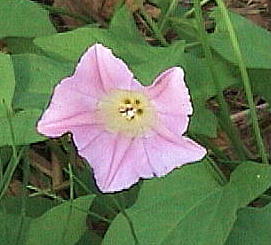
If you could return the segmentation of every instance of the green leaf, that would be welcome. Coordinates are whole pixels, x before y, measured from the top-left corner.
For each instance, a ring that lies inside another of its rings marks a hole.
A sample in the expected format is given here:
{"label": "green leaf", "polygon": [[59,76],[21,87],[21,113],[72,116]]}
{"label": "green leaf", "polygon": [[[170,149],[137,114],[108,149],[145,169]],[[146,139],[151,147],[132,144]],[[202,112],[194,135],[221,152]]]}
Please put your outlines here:
{"label": "green leaf", "polygon": [[[232,12],[229,12],[231,21],[235,30],[239,42],[240,48],[246,65],[248,68],[271,69],[271,52],[266,52],[271,49],[271,34],[266,30],[252,23],[250,20]],[[237,64],[237,61],[230,42],[229,37],[224,25],[223,19],[219,10],[215,10],[214,14],[217,23],[217,27],[215,32],[210,38],[210,44],[219,54],[232,63]],[[260,39],[260,45],[258,44]]]}
{"label": "green leaf", "polygon": [[86,218],[88,209],[95,195],[87,195],[89,196],[84,196],[77,199],[73,200],[73,202],[68,201],[63,204],[51,209],[44,214],[40,217],[33,220],[31,224],[28,232],[26,245],[37,245],[35,244],[44,245],[52,244],[57,245],[74,245],[86,231]]}
{"label": "green leaf", "polygon": [[174,29],[178,35],[180,39],[185,40],[187,41],[185,42],[193,42],[198,41],[198,33],[196,21],[194,18],[181,18],[171,17],[170,20]]}
{"label": "green leaf", "polygon": [[0,161],[3,169],[5,169],[8,164],[9,163],[11,158],[12,158],[12,151],[11,147],[7,146],[5,147],[0,147]]}
{"label": "green leaf", "polygon": [[57,61],[46,57],[33,54],[23,54],[19,55],[13,55],[12,58],[14,66],[16,80],[15,97],[14,95],[13,107],[22,109],[30,108],[34,108],[43,109],[47,104],[50,98],[54,86],[63,78],[71,74],[74,68],[70,63]]}
{"label": "green leaf", "polygon": [[[27,144],[36,142],[46,139],[36,132],[36,125],[41,115],[42,111],[47,105],[53,91],[54,86],[63,78],[71,74],[73,70],[73,66],[70,63],[57,61],[46,57],[33,54],[21,54],[19,55],[13,55],[12,58],[16,80],[15,94],[13,101],[13,108],[16,110],[25,110],[22,112],[16,113],[13,119],[13,126],[16,140],[16,144]],[[3,118],[2,121],[3,127],[0,128],[1,132],[3,129],[3,135],[0,133],[0,145],[11,144],[11,137],[8,128],[7,120]],[[1,126],[1,118],[0,120],[0,127]]]}
{"label": "green leaf", "polygon": [[271,101],[271,70],[259,69],[251,69],[248,71],[249,73],[250,78],[251,82],[251,86],[252,84],[254,94],[255,94],[259,95],[265,98],[270,105]]}
{"label": "green leaf", "polygon": [[27,232],[29,228],[30,223],[32,219],[27,217],[26,216],[23,220],[21,216],[17,215],[8,214],[3,212],[0,212],[0,229],[1,233],[0,240],[0,244],[3,245],[19,244],[21,245],[25,243],[25,240]]}
{"label": "green leaf", "polygon": [[10,56],[2,53],[0,53],[0,88],[1,86],[0,93],[0,117],[6,115],[6,109],[4,105],[3,104],[3,100],[5,101],[5,105],[9,108],[11,108],[11,105],[13,97],[15,86],[15,79],[12,62]]}
{"label": "green leaf", "polygon": [[98,245],[102,244],[102,238],[92,231],[90,230],[84,233],[84,234],[76,244],[77,245]]}
{"label": "green leaf", "polygon": [[[36,123],[41,115],[41,111],[40,110],[36,110],[32,109],[34,110],[28,110],[19,112],[12,116],[11,121],[14,133],[15,139],[15,144],[17,145],[21,145],[28,144],[39,141],[44,140],[44,137],[41,136],[37,134],[36,129]],[[7,118],[5,117],[0,117],[0,147],[3,146],[8,145],[12,145],[12,141],[9,123]]]}
{"label": "green leaf", "polygon": [[270,234],[271,226],[271,204],[270,204],[263,208],[244,208],[239,210],[237,220],[227,240],[226,245],[269,245],[271,240],[271,232]]}
{"label": "green leaf", "polygon": [[[34,198],[25,197],[26,201],[26,216],[31,217],[36,217],[40,216],[47,211],[57,205],[57,202],[49,199],[36,197]],[[10,214],[15,214],[17,215],[21,213],[22,207],[22,198],[20,197],[5,196],[1,201],[1,205],[0,208],[2,208],[6,212]]]}
{"label": "green leaf", "polygon": [[[271,184],[271,167],[251,162],[245,162],[237,168],[233,174],[230,182],[226,185],[222,187],[217,184],[208,168],[207,161],[187,166],[175,171],[164,178],[156,179],[145,181],[139,194],[138,200],[134,206],[126,211],[132,221],[140,244],[181,244],[188,245],[192,244],[205,245],[214,244],[219,245],[224,243],[236,219],[236,211],[250,202],[265,190]],[[113,222],[105,236],[104,244],[129,244],[133,239],[127,221],[121,213]]]}
{"label": "green leaf", "polygon": [[[196,134],[200,134],[205,135],[211,137],[216,137],[217,120],[211,110],[207,109],[206,105],[206,101],[217,94],[216,89],[212,81],[212,76],[208,67],[206,59],[196,57],[190,54],[185,54],[185,63],[184,67],[186,74],[185,79],[190,90],[194,112],[191,118],[191,123],[189,128],[189,132]],[[220,71],[219,75],[218,73],[219,78],[218,82],[223,90],[231,86],[235,85],[239,83],[239,76],[236,69],[218,56],[214,56],[216,69]]]}
{"label": "green leaf", "polygon": [[41,8],[38,4],[28,0],[0,0],[0,14],[1,18],[0,23],[1,28],[0,31],[0,39],[7,37],[34,37],[47,35],[55,33],[55,29],[49,19],[48,12]]}
{"label": "green leaf", "polygon": [[244,162],[236,168],[236,170],[232,173],[230,183],[224,188],[228,188],[227,192],[228,191],[234,193],[237,197],[239,207],[244,207],[256,198],[266,190],[271,184],[271,167],[266,165],[254,162]]}
{"label": "green leaf", "polygon": [[161,47],[151,47],[144,41],[136,29],[136,27],[132,17],[124,7],[117,12],[112,20],[109,30],[99,29],[101,28],[80,28],[74,31],[54,35],[35,39],[34,43],[52,56],[60,58],[60,57],[73,62],[77,62],[79,58],[88,47],[98,42],[103,44],[108,47],[112,48],[114,54],[123,59],[128,65],[142,84],[147,85],[151,84],[156,76],[163,71],[168,68],[176,65],[180,65],[184,63],[183,55],[184,53],[184,41],[177,42],[169,47],[165,48]]}
{"label": "green leaf", "polygon": [[12,54],[30,53],[34,53],[40,55],[44,54],[43,53],[41,49],[36,46],[33,42],[33,38],[15,37],[8,37],[10,38],[6,38],[3,40],[6,45],[7,45],[8,51]]}

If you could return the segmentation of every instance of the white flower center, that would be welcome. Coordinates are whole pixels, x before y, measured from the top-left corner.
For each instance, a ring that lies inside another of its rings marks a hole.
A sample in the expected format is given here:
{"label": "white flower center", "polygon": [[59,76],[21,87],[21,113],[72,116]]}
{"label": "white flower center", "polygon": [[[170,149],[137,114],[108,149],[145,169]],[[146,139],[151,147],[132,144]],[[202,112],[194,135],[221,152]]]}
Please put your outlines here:
{"label": "white flower center", "polygon": [[120,103],[119,111],[121,115],[129,121],[134,119],[137,116],[141,116],[143,112],[142,106],[139,99],[130,98],[126,98],[125,100]]}
{"label": "white flower center", "polygon": [[133,91],[121,90],[115,90],[108,95],[103,98],[98,104],[99,112],[105,124],[107,130],[114,132],[119,132],[123,133],[128,136],[133,137],[143,135],[147,131],[151,129],[154,125],[155,119],[154,121],[155,114],[154,107],[152,106],[148,97],[142,93],[137,92]]}

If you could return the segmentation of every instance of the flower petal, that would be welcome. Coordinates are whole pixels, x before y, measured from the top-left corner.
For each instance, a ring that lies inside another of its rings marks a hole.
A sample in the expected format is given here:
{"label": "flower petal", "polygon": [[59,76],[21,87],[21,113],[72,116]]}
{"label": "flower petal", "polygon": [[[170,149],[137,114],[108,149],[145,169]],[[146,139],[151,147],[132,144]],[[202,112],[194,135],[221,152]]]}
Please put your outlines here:
{"label": "flower petal", "polygon": [[122,89],[129,90],[133,81],[133,76],[132,72],[128,69],[127,65],[120,59],[114,56],[111,50],[107,48],[100,44],[95,44],[87,50],[85,54],[82,57],[79,63],[75,72],[76,79],[83,81],[89,85],[88,90],[92,90],[94,86],[94,91],[87,91],[87,93],[97,97],[102,95],[103,93],[107,93],[111,90]]}
{"label": "flower petal", "polygon": [[37,129],[40,133],[50,137],[57,137],[62,135],[70,130],[72,126],[79,126],[87,124],[91,124],[96,123],[95,114],[97,100],[92,97],[82,92],[77,89],[77,81],[73,77],[69,77],[62,80],[62,82],[55,87],[54,93],[49,106],[41,118],[37,125]]}
{"label": "flower petal", "polygon": [[177,167],[184,165],[184,164],[194,162],[202,159],[206,153],[206,149],[201,146],[192,140],[185,137],[176,136],[172,133],[166,129],[161,129],[155,131],[155,134],[151,137],[145,138],[143,139],[145,148],[149,158],[150,164],[154,167],[154,171],[155,175],[160,176],[165,175]]}
{"label": "flower petal", "polygon": [[176,134],[183,134],[187,129],[189,121],[189,117],[188,116],[192,114],[192,107],[191,103],[188,89],[185,84],[184,79],[184,74],[183,70],[179,67],[174,67],[169,69],[156,78],[152,86],[146,88],[146,92],[155,106],[158,112],[158,116],[163,124],[171,131]]}
{"label": "flower petal", "polygon": [[[104,192],[113,192],[128,188],[139,180],[140,177],[149,178],[154,176],[153,170],[149,164],[142,143],[139,138],[131,138],[120,135],[115,135],[97,128],[97,129],[92,128],[86,132],[83,138],[82,136],[83,131],[80,132],[81,129],[75,129],[73,132],[75,144],[78,146],[79,154],[89,162],[93,169],[96,182],[100,190]],[[87,144],[86,141],[90,141]]]}

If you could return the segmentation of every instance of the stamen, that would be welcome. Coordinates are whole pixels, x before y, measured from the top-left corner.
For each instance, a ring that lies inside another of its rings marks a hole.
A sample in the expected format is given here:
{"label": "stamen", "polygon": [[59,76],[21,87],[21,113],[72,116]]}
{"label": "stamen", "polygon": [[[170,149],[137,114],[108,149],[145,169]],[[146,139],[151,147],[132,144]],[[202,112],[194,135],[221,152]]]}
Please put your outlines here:
{"label": "stamen", "polygon": [[129,99],[125,99],[124,102],[124,104],[131,104],[131,101]]}
{"label": "stamen", "polygon": [[142,134],[151,128],[152,128],[155,123],[155,112],[147,96],[138,92],[121,90],[114,91],[99,102],[99,109],[101,117],[104,121],[108,130],[114,132],[122,132],[126,135],[133,137]]}
{"label": "stamen", "polygon": [[143,114],[143,109],[139,109],[141,108],[137,109],[136,113],[139,115]]}
{"label": "stamen", "polygon": [[125,107],[124,109],[123,107],[119,109],[120,114],[121,112],[122,117],[124,117],[129,121],[135,118],[135,114],[137,113],[137,109],[136,109],[132,107],[129,106],[131,105],[127,105],[126,109]]}
{"label": "stamen", "polygon": [[137,98],[135,101],[136,106],[137,105],[141,104],[140,103],[140,102]]}

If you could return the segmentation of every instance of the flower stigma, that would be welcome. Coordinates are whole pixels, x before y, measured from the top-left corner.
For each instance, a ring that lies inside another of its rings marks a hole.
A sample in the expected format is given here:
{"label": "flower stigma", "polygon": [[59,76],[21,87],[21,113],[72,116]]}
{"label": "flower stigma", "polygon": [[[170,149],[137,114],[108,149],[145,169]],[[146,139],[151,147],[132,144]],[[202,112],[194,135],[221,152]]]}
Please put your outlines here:
{"label": "flower stigma", "polygon": [[127,136],[134,137],[142,135],[147,131],[151,129],[154,125],[155,119],[154,121],[155,113],[154,108],[151,103],[148,97],[144,94],[139,92],[124,90],[115,90],[110,93],[101,99],[101,100],[98,104],[98,111],[105,125],[107,130],[113,132],[122,133]]}

